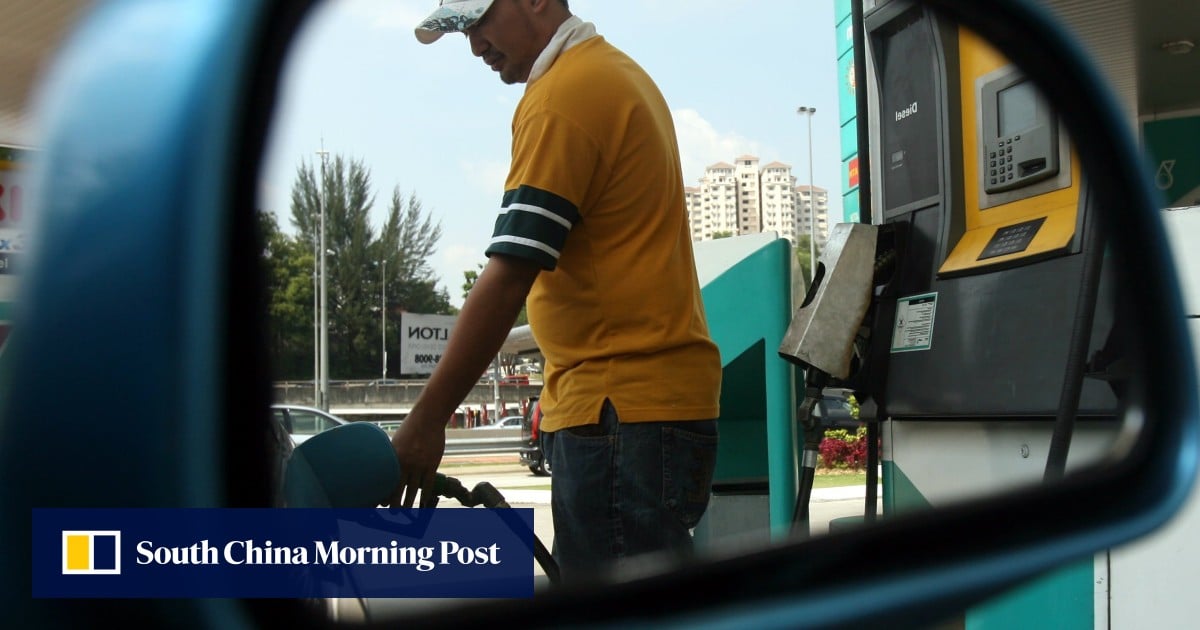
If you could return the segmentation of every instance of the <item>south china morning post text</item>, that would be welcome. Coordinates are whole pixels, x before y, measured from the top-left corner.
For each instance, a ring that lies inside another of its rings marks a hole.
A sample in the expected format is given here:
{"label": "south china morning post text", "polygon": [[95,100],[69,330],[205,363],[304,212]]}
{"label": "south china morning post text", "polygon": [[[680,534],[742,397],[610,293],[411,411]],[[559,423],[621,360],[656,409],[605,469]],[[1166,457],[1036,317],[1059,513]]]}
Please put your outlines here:
{"label": "south china morning post text", "polygon": [[514,598],[533,596],[533,510],[526,508],[495,509],[284,509],[33,509],[33,593],[34,597],[220,597],[259,598],[367,597]]}
{"label": "south china morning post text", "polygon": [[482,564],[499,565],[499,545],[494,543],[486,547],[465,547],[452,540],[438,540],[435,545],[415,546],[401,546],[397,540],[390,540],[386,546],[343,546],[339,540],[313,540],[311,546],[279,546],[270,541],[240,540],[228,541],[220,548],[205,539],[186,547],[171,547],[157,546],[150,540],[139,541],[136,546],[136,564],[141,565],[264,565],[378,565],[411,566],[417,571],[425,572],[456,563],[460,565]]}

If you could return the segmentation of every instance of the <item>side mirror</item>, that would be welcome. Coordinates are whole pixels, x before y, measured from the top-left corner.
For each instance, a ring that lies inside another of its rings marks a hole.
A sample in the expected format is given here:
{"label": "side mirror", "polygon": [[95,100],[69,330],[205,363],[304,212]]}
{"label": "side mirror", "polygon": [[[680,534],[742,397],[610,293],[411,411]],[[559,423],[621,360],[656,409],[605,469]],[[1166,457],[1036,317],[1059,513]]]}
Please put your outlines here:
{"label": "side mirror", "polygon": [[[0,485],[0,522],[9,541],[29,541],[31,508],[111,506],[201,507],[259,505],[270,497],[270,403],[262,317],[263,282],[252,273],[262,249],[255,231],[256,195],[268,125],[287,48],[316,2],[245,0],[238,2],[102,3],[60,56],[38,102],[45,148],[36,169],[41,194],[38,238],[14,331],[0,359],[0,471],[11,483]],[[789,540],[680,565],[664,565],[614,581],[544,593],[529,601],[500,601],[416,611],[419,622],[450,627],[502,622],[553,626],[655,624],[767,627],[919,626],[932,624],[1030,578],[1155,531],[1179,510],[1197,472],[1197,371],[1156,195],[1125,115],[1087,54],[1047,12],[1028,0],[924,0],[923,5],[988,42],[1018,66],[1054,108],[1072,141],[1106,234],[1127,330],[1129,389],[1121,412],[1122,440],[1111,458],[1047,483],[887,519],[818,539]],[[293,602],[195,600],[164,607],[157,602],[50,601],[31,599],[30,567],[14,561],[0,574],[1,596],[12,616],[32,626],[93,623],[108,616],[217,626],[236,620],[251,625],[304,620]],[[80,400],[105,402],[81,412]]]}

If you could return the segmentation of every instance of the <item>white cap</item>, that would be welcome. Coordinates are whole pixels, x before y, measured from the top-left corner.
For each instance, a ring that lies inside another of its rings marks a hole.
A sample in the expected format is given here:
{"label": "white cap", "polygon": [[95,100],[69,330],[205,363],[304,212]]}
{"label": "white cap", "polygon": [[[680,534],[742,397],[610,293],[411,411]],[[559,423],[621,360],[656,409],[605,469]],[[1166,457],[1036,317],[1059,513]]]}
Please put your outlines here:
{"label": "white cap", "polygon": [[430,44],[440,38],[443,34],[463,31],[471,26],[483,16],[492,4],[494,0],[440,0],[438,8],[418,25],[415,30],[416,39],[424,44]]}

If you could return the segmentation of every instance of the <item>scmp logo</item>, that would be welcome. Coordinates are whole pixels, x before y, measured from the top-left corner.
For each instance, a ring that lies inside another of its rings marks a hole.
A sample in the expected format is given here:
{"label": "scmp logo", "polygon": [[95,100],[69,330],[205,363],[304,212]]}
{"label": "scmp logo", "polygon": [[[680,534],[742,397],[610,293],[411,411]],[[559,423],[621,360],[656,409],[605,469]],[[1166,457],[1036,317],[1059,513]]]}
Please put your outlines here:
{"label": "scmp logo", "polygon": [[62,531],[62,575],[93,575],[120,574],[120,531]]}

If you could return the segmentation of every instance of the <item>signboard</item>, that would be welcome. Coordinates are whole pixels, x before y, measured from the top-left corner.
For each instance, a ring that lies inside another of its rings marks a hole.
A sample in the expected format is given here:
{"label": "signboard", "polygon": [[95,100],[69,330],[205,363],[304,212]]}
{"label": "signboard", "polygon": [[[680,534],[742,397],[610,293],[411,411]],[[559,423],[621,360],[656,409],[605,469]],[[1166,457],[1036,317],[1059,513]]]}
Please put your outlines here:
{"label": "signboard", "polygon": [[[28,194],[22,162],[29,156],[26,151],[10,147],[0,146],[0,277],[15,275],[19,267],[17,262],[25,244],[25,234],[21,228]],[[13,289],[5,283],[0,285],[0,301],[8,300]]]}
{"label": "signboard", "polygon": [[446,315],[423,314],[404,312],[401,316],[400,346],[402,374],[424,375],[431,374],[444,352],[450,334],[458,316]]}
{"label": "signboard", "polygon": [[24,253],[27,238],[22,226],[28,225],[25,215],[27,201],[29,197],[24,166],[31,154],[28,150],[0,145],[0,351],[2,351],[11,329],[10,315],[17,290],[17,284],[21,258]]}
{"label": "signboard", "polygon": [[936,312],[937,292],[919,295],[901,298],[897,302],[895,329],[892,342],[891,353],[930,350]]}
{"label": "signboard", "polygon": [[1163,192],[1169,206],[1200,205],[1200,153],[1196,149],[1200,140],[1200,116],[1193,115],[1143,122],[1143,134],[1147,149],[1154,160],[1156,187]]}

